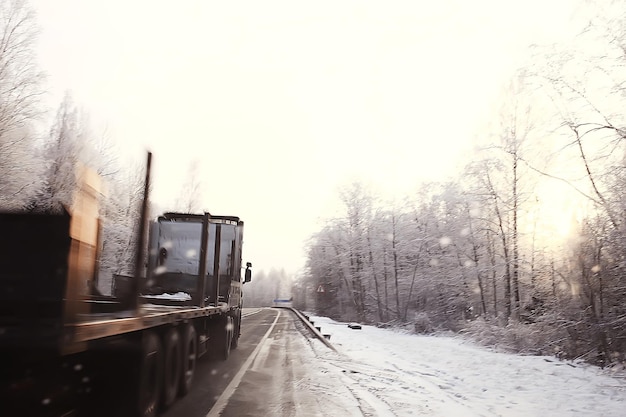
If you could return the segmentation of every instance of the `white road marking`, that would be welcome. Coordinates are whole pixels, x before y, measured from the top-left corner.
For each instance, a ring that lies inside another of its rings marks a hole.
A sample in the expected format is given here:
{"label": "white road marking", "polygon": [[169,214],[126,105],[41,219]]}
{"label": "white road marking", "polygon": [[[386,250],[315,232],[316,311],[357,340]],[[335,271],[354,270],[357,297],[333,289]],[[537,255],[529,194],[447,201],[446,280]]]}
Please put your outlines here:
{"label": "white road marking", "polygon": [[262,369],[268,357],[271,350],[272,344],[266,342],[258,353],[253,362],[250,369],[254,371],[258,371]]}
{"label": "white road marking", "polygon": [[219,416],[226,406],[228,402],[241,382],[244,375],[249,368],[268,338],[275,326],[282,312],[279,310],[277,315],[272,324],[255,349],[229,384],[217,400],[215,404],[206,416],[207,417],[215,417]]}
{"label": "white road marking", "polygon": [[260,308],[256,310],[251,312],[244,312],[242,313],[242,317],[245,317],[253,315],[258,313],[264,310],[265,309]]}

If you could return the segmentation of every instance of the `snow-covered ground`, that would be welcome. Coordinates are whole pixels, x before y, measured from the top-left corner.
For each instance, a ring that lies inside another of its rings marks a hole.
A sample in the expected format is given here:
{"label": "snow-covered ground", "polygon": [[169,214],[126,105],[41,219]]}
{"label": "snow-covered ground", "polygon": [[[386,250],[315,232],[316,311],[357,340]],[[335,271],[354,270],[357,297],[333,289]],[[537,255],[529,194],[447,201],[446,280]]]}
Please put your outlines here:
{"label": "snow-covered ground", "polygon": [[492,351],[457,337],[429,336],[415,335],[364,325],[361,330],[349,329],[346,323],[339,323],[327,318],[311,316],[317,326],[322,327],[322,333],[331,335],[331,343],[339,350],[339,355],[320,346],[314,350],[327,367],[340,371],[343,383],[365,407],[361,407],[365,415],[386,416],[430,416],[453,417],[486,416],[532,416],[551,417],[555,416],[616,417],[626,416],[626,380],[623,375],[613,375],[598,368],[580,363],[564,362],[551,357],[522,356]]}

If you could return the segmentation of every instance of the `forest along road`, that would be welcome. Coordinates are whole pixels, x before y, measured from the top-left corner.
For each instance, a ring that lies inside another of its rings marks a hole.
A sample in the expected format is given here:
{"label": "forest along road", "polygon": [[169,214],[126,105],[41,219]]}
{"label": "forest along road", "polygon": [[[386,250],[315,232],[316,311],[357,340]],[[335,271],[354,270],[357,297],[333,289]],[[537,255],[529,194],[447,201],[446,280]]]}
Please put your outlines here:
{"label": "forest along road", "polygon": [[242,332],[237,349],[231,351],[231,357],[226,361],[203,359],[198,361],[193,388],[186,397],[180,399],[169,409],[161,414],[165,417],[261,416],[310,416],[339,415],[358,416],[363,415],[359,402],[346,387],[341,375],[331,371],[320,356],[333,352],[312,336],[291,310],[271,309],[245,309],[242,324]]}

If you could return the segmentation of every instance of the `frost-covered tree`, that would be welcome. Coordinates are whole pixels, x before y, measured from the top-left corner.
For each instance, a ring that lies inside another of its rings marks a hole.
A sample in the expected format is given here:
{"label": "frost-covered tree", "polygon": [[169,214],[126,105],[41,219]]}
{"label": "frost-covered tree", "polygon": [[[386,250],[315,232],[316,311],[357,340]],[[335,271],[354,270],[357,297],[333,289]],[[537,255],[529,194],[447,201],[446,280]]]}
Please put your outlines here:
{"label": "frost-covered tree", "polygon": [[181,191],[176,203],[177,209],[185,213],[199,213],[203,210],[202,203],[202,193],[203,183],[200,170],[200,165],[198,160],[194,160],[189,167],[186,180],[182,186]]}
{"label": "frost-covered tree", "polygon": [[89,138],[88,129],[80,112],[74,104],[70,95],[66,94],[57,111],[56,117],[51,128],[44,147],[45,168],[42,177],[42,184],[30,206],[31,210],[48,211],[59,211],[64,207],[69,210],[72,204],[77,182],[77,165],[82,161]]}
{"label": "frost-covered tree", "polygon": [[568,329],[572,341],[568,354],[585,354],[603,364],[623,358],[626,322],[623,298],[626,286],[623,279],[624,265],[623,253],[626,247],[625,198],[625,186],[624,156],[626,152],[626,118],[623,111],[626,96],[624,64],[626,60],[626,9],[622,2],[597,1],[588,6],[589,25],[568,44],[547,46],[536,66],[536,82],[550,98],[560,117],[555,122],[555,130],[559,133],[560,153],[567,154],[570,168],[565,174],[550,166],[544,174],[558,178],[581,196],[581,214],[578,228],[560,267],[556,268],[556,275],[561,277],[567,290],[556,295],[556,304]]}
{"label": "frost-covered tree", "polygon": [[465,296],[458,297],[463,281],[460,273],[458,256],[445,249],[446,236],[460,229],[459,222],[465,221],[455,213],[456,204],[433,192],[434,185],[425,186],[417,203],[387,206],[380,203],[359,184],[352,184],[345,189],[342,198],[346,207],[347,216],[329,220],[326,226],[312,238],[309,246],[306,279],[308,288],[324,288],[323,292],[316,295],[318,310],[345,319],[385,323],[406,321],[417,314],[425,312],[443,318],[448,313],[459,311],[460,318],[468,304],[467,291],[462,291]]}
{"label": "frost-covered tree", "polygon": [[351,294],[356,313],[357,320],[364,321],[366,313],[366,282],[365,266],[367,258],[367,233],[371,222],[373,199],[371,193],[360,183],[353,183],[340,191],[340,197],[345,206],[346,216],[341,226],[344,230],[341,253],[337,254],[343,266],[343,272],[347,279],[347,286]]}
{"label": "frost-covered tree", "polygon": [[310,296],[315,300],[315,309],[322,314],[326,314],[331,317],[355,319],[356,313],[353,292],[349,276],[346,269],[346,249],[344,232],[343,228],[339,228],[337,224],[330,224],[312,237],[309,245],[307,265],[308,274],[306,275],[304,288],[311,292]]}
{"label": "frost-covered tree", "polygon": [[41,168],[43,160],[40,156],[33,138],[35,134],[30,126],[25,125],[8,130],[0,136],[0,210],[21,210],[28,206],[32,201],[41,185]]}
{"label": "frost-covered tree", "polygon": [[42,92],[41,87],[42,76],[37,66],[34,45],[37,30],[34,13],[27,3],[21,0],[7,0],[0,3],[0,208],[19,209],[28,203],[30,198],[37,188],[40,162],[36,157],[35,134],[32,122],[40,113],[38,99]]}
{"label": "frost-covered tree", "polygon": [[131,165],[130,167],[116,169],[114,174],[107,177],[107,190],[102,199],[100,213],[102,229],[102,245],[100,259],[98,282],[99,289],[103,293],[108,294],[112,291],[114,284],[114,277],[118,275],[129,276],[134,274],[135,262],[141,205],[143,194],[145,168]]}

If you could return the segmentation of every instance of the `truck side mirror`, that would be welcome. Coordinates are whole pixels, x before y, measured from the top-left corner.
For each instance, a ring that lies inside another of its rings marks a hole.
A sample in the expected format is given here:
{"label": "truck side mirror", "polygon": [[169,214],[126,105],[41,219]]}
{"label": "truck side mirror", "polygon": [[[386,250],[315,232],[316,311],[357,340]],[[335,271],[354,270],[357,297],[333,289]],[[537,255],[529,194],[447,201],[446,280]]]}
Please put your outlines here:
{"label": "truck side mirror", "polygon": [[167,258],[168,252],[167,254],[167,249],[163,248],[160,248],[158,258],[158,266],[162,266]]}
{"label": "truck side mirror", "polygon": [[249,261],[248,263],[247,261],[246,266],[244,279],[244,283],[252,281],[251,280],[251,272],[250,267],[251,269],[252,265]]}

